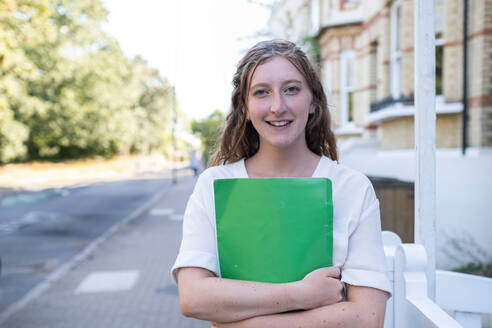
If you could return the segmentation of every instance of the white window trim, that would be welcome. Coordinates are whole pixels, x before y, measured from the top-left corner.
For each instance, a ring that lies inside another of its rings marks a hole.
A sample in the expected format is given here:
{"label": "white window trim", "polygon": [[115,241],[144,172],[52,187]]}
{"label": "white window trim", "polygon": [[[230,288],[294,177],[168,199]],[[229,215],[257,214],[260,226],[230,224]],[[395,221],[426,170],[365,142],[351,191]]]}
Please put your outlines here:
{"label": "white window trim", "polygon": [[357,127],[354,125],[351,124],[338,128],[335,129],[334,132],[337,135],[348,135],[363,134],[364,130],[365,129],[361,127]]}
{"label": "white window trim", "polygon": [[[352,51],[345,51],[340,53],[340,127],[346,127],[355,126],[354,122],[348,120],[349,116],[348,109],[349,104],[348,93],[355,90],[353,85],[349,88],[347,88],[347,77],[346,73],[347,71],[346,67],[348,58],[352,60],[352,64],[355,65],[355,53]],[[356,80],[352,76],[352,81]],[[355,68],[351,71],[355,72]]]}
{"label": "white window trim", "polygon": [[311,34],[317,34],[319,30],[320,26],[320,5],[319,0],[311,0],[310,3],[310,30]]}
{"label": "white window trim", "polygon": [[[405,105],[401,103],[395,103],[385,108],[369,114],[365,118],[365,124],[372,124],[387,121],[398,118],[402,117],[411,116],[415,116],[415,109],[414,105]],[[455,102],[449,103],[445,102],[444,96],[438,95],[436,98],[436,114],[446,114],[461,113],[463,110],[463,102]]]}
{"label": "white window trim", "polygon": [[[440,46],[444,46],[445,42],[446,26],[446,24],[444,24],[444,29],[443,34],[441,38],[437,38],[435,39],[435,43],[436,47]],[[448,1],[444,0],[443,10],[444,16],[446,16],[447,2]],[[443,59],[443,68],[442,66],[443,72],[445,68],[444,65],[444,58]],[[437,96],[442,96],[442,94],[438,94]],[[446,17],[444,17],[444,21],[446,21]],[[443,80],[444,78],[444,71],[443,73]],[[444,57],[444,53],[443,52],[443,57]],[[444,93],[444,90],[443,91]]]}
{"label": "white window trim", "polygon": [[390,42],[391,46],[390,55],[391,65],[390,69],[391,79],[391,96],[395,99],[399,99],[401,96],[402,86],[401,69],[402,65],[401,62],[402,56],[401,49],[397,49],[397,43],[398,37],[401,41],[401,36],[397,36],[398,29],[397,27],[397,23],[401,26],[401,12],[400,10],[400,22],[397,21],[397,11],[399,7],[401,11],[401,3],[399,0],[393,3],[391,10],[390,29]]}
{"label": "white window trim", "polygon": [[329,107],[332,103],[332,69],[331,65],[332,65],[331,61],[328,59],[324,61],[323,66],[323,79],[325,92],[327,100]]}
{"label": "white window trim", "polygon": [[443,35],[442,37],[438,39],[436,38],[435,40],[436,46],[439,45],[444,45],[445,41],[446,27],[446,20],[447,4],[447,0],[443,0],[443,6],[444,24],[444,28]]}
{"label": "white window trim", "polygon": [[351,9],[357,7],[359,5],[359,1],[353,1],[349,3],[345,3],[345,1],[343,1],[343,9]]}

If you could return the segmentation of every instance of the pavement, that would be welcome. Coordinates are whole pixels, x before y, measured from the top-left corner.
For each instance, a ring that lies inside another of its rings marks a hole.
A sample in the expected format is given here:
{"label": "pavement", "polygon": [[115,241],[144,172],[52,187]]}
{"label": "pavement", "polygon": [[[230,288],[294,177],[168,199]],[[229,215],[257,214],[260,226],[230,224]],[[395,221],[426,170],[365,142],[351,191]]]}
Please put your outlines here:
{"label": "pavement", "polygon": [[179,249],[181,234],[182,219],[187,200],[197,179],[191,176],[179,176],[177,185],[172,185],[160,193],[91,244],[64,267],[56,272],[13,306],[0,314],[0,328],[35,328],[44,327],[57,328],[100,327],[108,328],[143,327],[147,328],[162,327],[211,327],[208,322],[187,318],[180,314],[178,292],[169,272]]}

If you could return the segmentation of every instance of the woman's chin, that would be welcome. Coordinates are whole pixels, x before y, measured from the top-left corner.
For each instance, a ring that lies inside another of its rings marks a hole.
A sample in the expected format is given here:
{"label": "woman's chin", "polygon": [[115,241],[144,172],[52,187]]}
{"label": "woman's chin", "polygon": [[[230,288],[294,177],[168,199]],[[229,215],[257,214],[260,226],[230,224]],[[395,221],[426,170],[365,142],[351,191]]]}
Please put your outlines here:
{"label": "woman's chin", "polygon": [[296,143],[294,141],[290,140],[284,140],[271,140],[266,143],[270,146],[268,147],[274,149],[281,151],[289,150],[296,147]]}

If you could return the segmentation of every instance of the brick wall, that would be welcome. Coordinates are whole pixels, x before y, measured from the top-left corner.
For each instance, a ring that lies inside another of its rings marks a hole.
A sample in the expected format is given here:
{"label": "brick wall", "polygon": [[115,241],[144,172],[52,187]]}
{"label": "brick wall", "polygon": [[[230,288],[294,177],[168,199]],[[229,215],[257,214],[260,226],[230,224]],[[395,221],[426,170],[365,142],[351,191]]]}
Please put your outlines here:
{"label": "brick wall", "polygon": [[[322,58],[331,60],[331,109],[336,128],[339,126],[338,114],[340,96],[339,92],[340,70],[339,53],[344,50],[352,49],[356,52],[355,69],[355,105],[354,120],[357,127],[365,127],[371,104],[389,97],[391,88],[390,65],[390,11],[391,1],[386,1],[380,4],[380,9],[359,27],[347,26],[330,28],[323,31],[319,38],[322,50]],[[469,96],[468,146],[476,147],[492,146],[492,0],[470,0],[469,7]],[[463,22],[463,0],[446,0],[446,25],[445,30],[443,92],[445,102],[461,102],[463,95]],[[401,29],[402,51],[402,92],[405,97],[414,93],[414,45],[413,0],[401,0],[402,24]],[[413,117],[404,117],[393,120],[380,122],[377,133],[363,134],[363,136],[378,136],[384,149],[413,148]],[[462,121],[461,114],[438,114],[437,147],[461,147],[461,129]],[[375,56],[377,63],[375,68],[371,56]],[[339,139],[348,138],[344,136]]]}
{"label": "brick wall", "polygon": [[483,78],[482,92],[486,99],[483,104],[481,121],[482,123],[482,127],[481,146],[492,147],[492,1],[486,1],[483,8],[484,18],[484,31],[489,31],[483,36],[484,50],[484,60],[482,72]]}
{"label": "brick wall", "polygon": [[[381,148],[385,150],[404,149],[410,149],[414,148],[414,120],[413,116],[407,116],[384,122],[381,127],[381,135],[382,139]],[[462,135],[461,118],[461,114],[443,114],[437,115],[436,122],[436,148],[460,148]]]}

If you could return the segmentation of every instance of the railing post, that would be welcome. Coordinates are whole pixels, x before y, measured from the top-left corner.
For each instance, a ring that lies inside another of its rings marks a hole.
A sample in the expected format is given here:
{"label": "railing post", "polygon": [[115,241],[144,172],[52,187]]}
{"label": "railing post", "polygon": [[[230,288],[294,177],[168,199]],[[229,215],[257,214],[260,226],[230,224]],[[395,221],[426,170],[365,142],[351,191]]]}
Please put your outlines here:
{"label": "railing post", "polygon": [[[392,293],[394,296],[394,275],[395,267],[394,260],[396,249],[396,247],[402,243],[401,239],[396,233],[389,231],[383,231],[382,234],[383,243],[389,280],[392,287]],[[394,317],[394,302],[395,298],[393,295],[387,302],[384,324],[384,328],[395,328]]]}
{"label": "railing post", "polygon": [[426,327],[453,328],[459,328],[462,326],[445,312],[428,297],[425,270],[427,266],[427,261],[425,248],[421,245],[417,244],[402,244],[396,247],[395,260],[395,274],[394,295],[394,311],[395,315],[394,326],[400,328]]}
{"label": "railing post", "polygon": [[[414,294],[427,294],[427,284],[424,272],[427,260],[425,250],[421,245],[413,244],[402,244],[397,246],[394,261],[395,268],[394,273],[395,284],[394,282],[394,326],[400,328],[410,327],[416,323],[410,321],[411,314],[408,311],[407,291],[411,291]],[[407,286],[407,277],[411,282],[411,286]]]}
{"label": "railing post", "polygon": [[428,286],[428,294],[430,299],[435,301],[435,244],[436,222],[436,180],[435,139],[436,133],[435,129],[436,123],[435,100],[435,47],[434,0],[414,0],[414,8],[415,76],[415,143],[416,157],[415,194],[415,242],[424,246],[427,254],[426,274]]}

